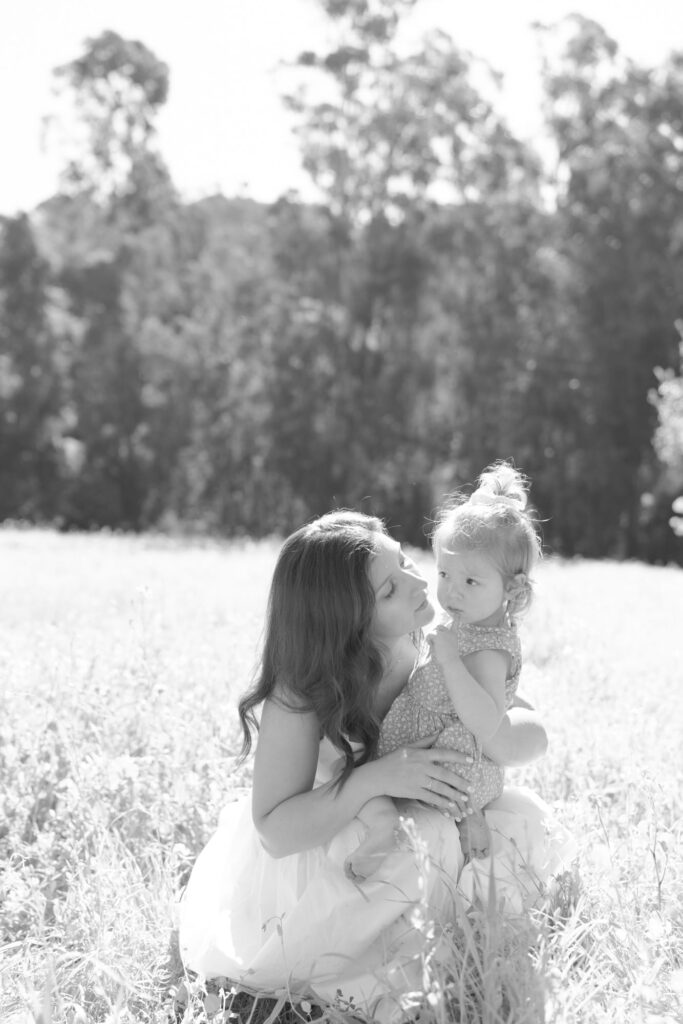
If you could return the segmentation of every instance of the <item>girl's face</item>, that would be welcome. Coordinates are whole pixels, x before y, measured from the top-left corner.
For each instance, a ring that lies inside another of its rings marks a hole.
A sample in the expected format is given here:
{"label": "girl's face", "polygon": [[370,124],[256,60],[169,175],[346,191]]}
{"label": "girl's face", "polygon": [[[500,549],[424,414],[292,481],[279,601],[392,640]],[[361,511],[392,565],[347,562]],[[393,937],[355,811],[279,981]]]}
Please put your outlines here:
{"label": "girl's face", "polygon": [[483,551],[446,551],[437,545],[436,552],[438,582],[437,595],[439,602],[446,612],[463,623],[485,625],[497,625],[503,621],[509,588],[497,567]]}
{"label": "girl's face", "polygon": [[386,535],[378,537],[378,551],[370,559],[368,575],[375,594],[375,606],[371,628],[374,639],[383,642],[390,642],[415,631],[430,622],[434,615],[434,610],[427,596],[427,583],[414,564],[403,552],[399,544]]}

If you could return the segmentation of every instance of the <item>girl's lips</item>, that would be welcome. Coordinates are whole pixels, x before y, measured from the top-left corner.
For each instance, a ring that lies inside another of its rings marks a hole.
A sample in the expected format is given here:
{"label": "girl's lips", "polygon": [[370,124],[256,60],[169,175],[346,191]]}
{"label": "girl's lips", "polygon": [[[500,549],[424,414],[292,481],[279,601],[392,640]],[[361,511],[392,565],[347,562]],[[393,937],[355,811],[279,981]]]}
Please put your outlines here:
{"label": "girl's lips", "polygon": [[414,610],[417,612],[424,610],[428,603],[428,598],[426,595],[425,597],[418,607]]}

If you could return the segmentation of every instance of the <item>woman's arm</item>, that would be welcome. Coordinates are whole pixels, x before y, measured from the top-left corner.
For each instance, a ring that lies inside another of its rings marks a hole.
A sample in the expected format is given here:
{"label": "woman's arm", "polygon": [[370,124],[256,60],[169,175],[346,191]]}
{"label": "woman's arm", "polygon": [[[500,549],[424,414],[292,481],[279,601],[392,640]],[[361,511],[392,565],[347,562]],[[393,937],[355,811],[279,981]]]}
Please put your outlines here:
{"label": "woman's arm", "polygon": [[331,839],[341,827],[353,818],[367,800],[377,794],[363,791],[361,774],[356,770],[341,791],[329,784],[313,789],[320,742],[320,732],[317,717],[313,712],[292,711],[273,701],[265,701],[262,713],[254,765],[252,808],[254,823],[265,849],[275,857],[282,856],[318,845]]}
{"label": "woman's arm", "polygon": [[440,809],[452,812],[459,795],[467,789],[467,782],[455,773],[452,767],[466,762],[466,756],[456,751],[428,747],[432,737],[418,745],[403,748],[381,758],[355,768],[342,787],[334,787],[331,783],[313,788],[319,750],[319,723],[314,713],[293,711],[274,701],[266,701],[263,708],[254,764],[252,811],[254,823],[265,849],[274,857],[281,857],[328,842],[345,825],[352,820],[371,798],[382,795],[423,800]]}
{"label": "woman's arm", "polygon": [[499,765],[512,767],[524,765],[544,755],[547,751],[548,739],[546,731],[533,707],[521,698],[515,698],[513,706],[506,712],[496,733],[482,744],[483,752]]}

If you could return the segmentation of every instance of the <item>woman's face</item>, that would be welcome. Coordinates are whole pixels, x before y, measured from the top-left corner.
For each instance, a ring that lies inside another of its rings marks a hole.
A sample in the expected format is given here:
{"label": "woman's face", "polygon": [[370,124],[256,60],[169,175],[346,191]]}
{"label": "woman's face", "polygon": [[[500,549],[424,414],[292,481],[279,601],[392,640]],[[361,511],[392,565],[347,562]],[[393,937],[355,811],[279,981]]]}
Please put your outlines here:
{"label": "woman's face", "polygon": [[379,535],[378,540],[378,551],[370,559],[368,575],[375,594],[375,606],[371,628],[374,639],[383,642],[390,642],[415,631],[430,622],[434,615],[434,610],[427,596],[427,583],[414,564],[403,552],[399,544],[386,535]]}

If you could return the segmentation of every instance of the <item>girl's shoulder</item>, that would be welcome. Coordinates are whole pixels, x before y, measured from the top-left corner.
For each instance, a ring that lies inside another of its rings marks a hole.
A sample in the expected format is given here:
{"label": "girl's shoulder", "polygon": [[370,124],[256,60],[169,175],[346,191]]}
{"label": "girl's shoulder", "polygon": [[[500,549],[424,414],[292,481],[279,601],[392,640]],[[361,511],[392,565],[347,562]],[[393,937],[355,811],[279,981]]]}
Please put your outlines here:
{"label": "girl's shoulder", "polygon": [[515,660],[519,658],[521,651],[521,646],[517,630],[513,623],[507,622],[497,626],[484,626],[473,624],[461,624],[458,629],[458,639],[462,654],[473,653],[483,650],[500,650],[506,652]]}

